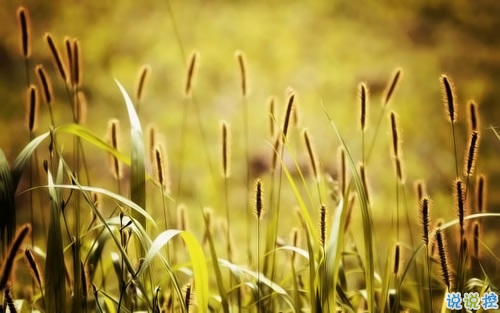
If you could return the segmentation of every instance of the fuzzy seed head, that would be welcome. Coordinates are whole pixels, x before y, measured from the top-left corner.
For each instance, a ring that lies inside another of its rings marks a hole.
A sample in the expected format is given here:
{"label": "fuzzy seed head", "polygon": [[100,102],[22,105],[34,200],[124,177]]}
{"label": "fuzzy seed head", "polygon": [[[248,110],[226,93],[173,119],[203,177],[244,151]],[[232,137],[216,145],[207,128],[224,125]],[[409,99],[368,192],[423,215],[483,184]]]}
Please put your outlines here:
{"label": "fuzzy seed head", "polygon": [[61,54],[60,53],[55,44],[52,36],[49,32],[45,34],[45,39],[51,51],[55,65],[59,72],[61,77],[65,83],[69,80],[68,79],[67,70],[62,60]]}
{"label": "fuzzy seed head", "polygon": [[191,55],[188,67],[186,83],[185,88],[185,95],[189,97],[191,96],[194,77],[198,56],[198,52],[194,51]]}
{"label": "fuzzy seed head", "polygon": [[447,111],[449,120],[452,124],[456,122],[456,102],[455,95],[453,89],[452,84],[446,75],[441,75],[440,79],[441,79],[442,86],[443,92],[443,102]]}
{"label": "fuzzy seed head", "polygon": [[472,131],[469,142],[468,148],[467,159],[466,161],[464,170],[465,176],[470,176],[473,174],[476,162],[480,139],[479,134],[477,131]]}
{"label": "fuzzy seed head", "polygon": [[82,79],[82,60],[80,48],[80,44],[79,40],[75,39],[73,39],[72,44],[72,60],[73,64],[72,65],[72,79],[74,86],[80,86]]}
{"label": "fuzzy seed head", "polygon": [[43,91],[43,97],[46,104],[51,105],[52,105],[53,97],[53,91],[51,81],[44,68],[43,65],[40,64],[35,67],[35,71],[38,79],[39,85],[40,86],[42,91]]}
{"label": "fuzzy seed head", "polygon": [[394,72],[391,79],[385,89],[384,94],[382,105],[386,108],[395,91],[402,75],[402,70],[401,68],[397,68]]}
{"label": "fuzzy seed head", "polygon": [[391,128],[392,140],[392,151],[393,157],[398,158],[399,156],[399,134],[397,124],[397,117],[395,112],[391,112],[390,117]]}
{"label": "fuzzy seed head", "polygon": [[326,206],[324,205],[322,205],[320,209],[320,239],[321,245],[324,249],[326,242]]}
{"label": "fuzzy seed head", "polygon": [[289,97],[288,102],[283,128],[283,142],[284,140],[285,142],[288,131],[291,115],[293,108],[294,104],[295,94],[293,93],[291,93]]}
{"label": "fuzzy seed head", "polygon": [[479,125],[480,123],[478,114],[477,109],[477,105],[475,102],[471,101],[469,104],[469,127],[471,132],[474,131],[479,131]]}
{"label": "fuzzy seed head", "polygon": [[246,96],[247,95],[247,91],[246,64],[244,56],[242,52],[241,51],[237,51],[235,55],[237,59],[239,67],[241,79],[241,88],[242,96]]}
{"label": "fuzzy seed head", "polygon": [[307,129],[304,129],[303,134],[304,140],[308,154],[309,154],[311,167],[316,181],[320,181],[320,177],[318,167],[318,162],[312,146],[311,142]]}
{"label": "fuzzy seed head", "polygon": [[441,272],[443,280],[449,291],[450,289],[451,291],[451,274],[449,270],[447,252],[445,239],[440,229],[439,228],[436,232],[436,242],[438,250],[440,263],[441,265]]}
{"label": "fuzzy seed head", "polygon": [[425,245],[427,246],[429,245],[430,223],[430,200],[428,196],[424,196],[420,202],[420,211],[422,227],[422,239]]}
{"label": "fuzzy seed head", "polygon": [[[108,120],[108,142],[115,150],[119,150],[119,120],[115,119]],[[112,173],[116,179],[122,179],[122,174],[121,164],[115,156],[111,155],[110,162],[110,168]]]}
{"label": "fuzzy seed head", "polygon": [[32,85],[30,85],[27,92],[27,126],[30,133],[32,133],[37,130],[38,114],[38,106],[39,108],[38,94],[36,86]]}
{"label": "fuzzy seed head", "polygon": [[363,164],[360,164],[359,167],[359,173],[362,181],[364,192],[365,197],[367,202],[370,203],[370,199],[369,195],[368,186],[366,175],[365,168]]}
{"label": "fuzzy seed head", "polygon": [[478,176],[478,179],[476,189],[476,202],[477,208],[476,208],[479,213],[481,213],[485,212],[486,202],[486,197],[487,183],[486,176],[482,174]]}
{"label": "fuzzy seed head", "polygon": [[400,262],[400,245],[398,242],[395,247],[394,255],[394,259],[393,274],[397,276],[399,272]]}
{"label": "fuzzy seed head", "polygon": [[262,183],[261,179],[259,179],[256,181],[256,185],[255,204],[255,213],[259,221],[262,216],[263,210],[263,198]]}
{"label": "fuzzy seed head", "polygon": [[25,8],[21,6],[17,11],[17,15],[21,33],[21,43],[20,47],[21,49],[21,53],[25,59],[31,57],[31,42],[30,38],[31,30],[31,21],[29,11]]}
{"label": "fuzzy seed head", "polygon": [[361,83],[359,86],[360,107],[361,111],[360,116],[360,121],[361,131],[365,131],[367,127],[367,120],[368,100],[368,89],[365,83]]}
{"label": "fuzzy seed head", "polygon": [[459,221],[461,238],[463,237],[464,231],[464,218],[466,213],[465,210],[465,205],[463,183],[461,179],[457,179],[455,182],[455,197],[456,201],[457,213]]}
{"label": "fuzzy seed head", "polygon": [[151,67],[148,65],[143,65],[140,69],[138,75],[138,79],[136,85],[136,99],[138,103],[142,100],[144,92],[144,88],[148,77],[151,71]]}

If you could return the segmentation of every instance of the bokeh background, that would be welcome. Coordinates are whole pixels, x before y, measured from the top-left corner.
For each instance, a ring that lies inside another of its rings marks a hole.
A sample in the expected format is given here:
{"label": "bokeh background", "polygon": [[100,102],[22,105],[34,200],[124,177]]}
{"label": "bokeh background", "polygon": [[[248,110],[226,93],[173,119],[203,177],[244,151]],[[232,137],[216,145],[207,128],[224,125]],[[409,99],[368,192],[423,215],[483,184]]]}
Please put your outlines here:
{"label": "bokeh background", "polygon": [[[224,119],[233,126],[233,188],[243,184],[242,104],[239,72],[234,52],[241,50],[247,60],[250,148],[252,160],[267,162],[270,154],[268,123],[268,97],[276,96],[280,117],[286,104],[286,91],[290,86],[298,93],[299,129],[305,127],[309,129],[323,169],[335,175],[337,140],[322,109],[323,103],[344,135],[355,158],[361,157],[357,87],[364,80],[371,91],[370,118],[367,141],[374,135],[375,123],[380,113],[382,92],[396,67],[403,68],[403,77],[390,105],[400,116],[408,191],[408,207],[416,212],[412,188],[414,180],[423,179],[434,202],[434,217],[452,218],[454,214],[451,185],[454,178],[453,149],[450,128],[445,117],[439,78],[445,72],[455,84],[459,108],[457,128],[460,163],[467,143],[466,106],[471,99],[479,104],[482,132],[478,172],[486,173],[489,180],[488,211],[499,211],[500,169],[497,165],[500,143],[489,128],[499,125],[500,73],[500,2],[484,0],[476,1],[279,1],[173,0],[115,1],[5,1],[0,4],[0,96],[0,145],[10,160],[14,159],[28,139],[25,123],[25,93],[26,79],[23,60],[19,52],[19,34],[16,11],[20,4],[29,9],[32,21],[32,67],[40,62],[49,70],[56,93],[56,119],[60,124],[71,122],[71,114],[66,101],[64,87],[52,63],[50,52],[43,39],[44,32],[51,32],[61,48],[65,36],[78,38],[81,43],[83,62],[83,88],[88,100],[87,127],[104,136],[109,118],[121,119],[124,137],[128,126],[123,101],[113,79],[117,78],[133,94],[139,68],[146,63],[152,68],[140,108],[140,116],[144,126],[154,123],[161,132],[169,153],[172,175],[175,180],[183,108],[187,104],[183,94],[188,57],[193,50],[200,55],[193,92],[194,103],[198,106],[206,145],[202,141],[195,112],[192,105],[188,126],[183,195],[186,202],[198,205],[220,206],[213,196],[221,187],[211,177],[203,152],[208,149],[212,168],[219,168],[219,121]],[[368,170],[376,218],[382,219],[395,200],[393,165],[389,153],[389,134],[385,118]],[[106,156],[90,153],[88,157],[95,173],[107,173]],[[39,132],[47,131],[47,109],[42,105]],[[241,192],[231,193],[231,201],[239,202]],[[302,149],[298,158],[307,162],[307,152]],[[292,144],[301,145],[296,131]],[[124,153],[127,139],[123,138]],[[30,78],[36,82],[33,71]]]}

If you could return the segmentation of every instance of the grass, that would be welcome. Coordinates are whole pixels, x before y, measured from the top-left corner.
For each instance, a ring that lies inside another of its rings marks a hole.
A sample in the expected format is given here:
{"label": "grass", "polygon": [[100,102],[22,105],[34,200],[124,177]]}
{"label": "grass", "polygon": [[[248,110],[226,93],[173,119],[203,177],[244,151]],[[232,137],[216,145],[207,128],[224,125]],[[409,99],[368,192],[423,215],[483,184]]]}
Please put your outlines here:
{"label": "grass", "polygon": [[[249,136],[255,132],[249,126],[251,101],[247,88],[248,70],[242,52],[235,53],[240,73],[243,138],[239,153],[233,148],[230,123],[223,119],[220,138],[208,136],[194,82],[197,53],[187,63],[182,126],[179,131],[181,157],[172,172],[162,137],[152,131],[146,141],[140,113],[146,104],[143,95],[153,67],[142,66],[136,87],[134,103],[119,79],[109,82],[128,117],[129,133],[124,137],[117,126],[120,120],[110,120],[111,135],[107,142],[97,131],[85,125],[86,103],[82,97],[82,56],[78,39],[65,38],[65,58],[50,33],[44,37],[63,87],[59,95],[51,85],[56,79],[35,64],[39,86],[33,85],[27,73],[28,105],[26,131],[30,138],[12,164],[0,152],[0,244],[0,290],[3,295],[0,311],[41,312],[354,312],[446,311],[446,292],[499,292],[497,275],[494,268],[499,259],[489,238],[498,236],[497,230],[486,225],[500,218],[500,213],[489,212],[485,196],[488,173],[479,172],[479,137],[499,136],[493,127],[485,132],[479,125],[477,107],[470,105],[470,132],[463,137],[455,126],[458,106],[449,76],[441,75],[446,113],[442,118],[443,128],[451,124],[449,140],[455,176],[447,178],[454,191],[448,195],[455,217],[433,228],[438,218],[431,215],[433,203],[422,183],[416,196],[410,193],[405,177],[402,133],[395,110],[390,107],[401,83],[402,68],[395,71],[382,96],[374,131],[367,132],[368,114],[377,113],[366,84],[359,83],[360,116],[359,139],[347,140],[330,111],[328,99],[321,101],[322,115],[330,127],[329,132],[315,134],[300,123],[300,92],[288,89],[281,119],[274,104],[262,124],[271,123],[271,136],[267,137],[269,170],[261,173],[254,186],[250,181]],[[378,177],[373,174],[370,157],[386,145],[393,147],[385,152],[396,170],[385,175],[395,177],[395,197],[382,205],[375,200]],[[30,74],[32,62],[29,11],[21,7],[18,12],[25,72]],[[327,157],[315,150],[326,141],[339,142],[339,161],[334,175],[324,169]],[[181,190],[196,190],[189,184],[194,180],[214,191],[211,200],[201,195],[186,196]],[[206,161],[204,173],[189,170],[185,153],[194,153]],[[56,124],[65,110],[51,106],[53,97],[67,99],[71,122]],[[41,94],[48,109],[48,124],[35,126],[41,109],[36,109]],[[193,142],[184,142],[192,130],[189,124],[201,132],[194,148],[187,149]],[[18,210],[29,211],[30,224],[19,224]],[[413,207],[419,207],[420,227],[411,221]],[[16,205],[14,199],[28,195],[31,200],[28,204]],[[220,160],[222,176],[211,169],[218,156]],[[373,217],[381,210],[392,217],[381,221]],[[388,136],[381,135],[384,119],[388,121]],[[90,155],[100,159],[99,164],[88,163]],[[301,163],[299,155],[308,155],[306,167]],[[107,157],[111,160],[109,168],[101,167]],[[27,262],[20,262],[19,251],[23,251]],[[197,204],[184,207],[183,202],[189,200]],[[41,211],[45,223],[34,214]],[[284,240],[281,234],[289,234],[291,240]],[[171,194],[170,180],[177,189]],[[214,141],[220,150],[211,150]]]}

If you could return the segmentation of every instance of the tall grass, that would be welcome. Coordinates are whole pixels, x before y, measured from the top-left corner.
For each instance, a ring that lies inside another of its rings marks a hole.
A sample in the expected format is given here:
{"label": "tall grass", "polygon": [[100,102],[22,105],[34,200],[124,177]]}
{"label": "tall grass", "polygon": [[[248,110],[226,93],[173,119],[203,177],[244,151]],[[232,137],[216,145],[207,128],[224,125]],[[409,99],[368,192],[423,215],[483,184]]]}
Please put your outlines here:
{"label": "tall grass", "polygon": [[[380,101],[379,118],[373,130],[366,127],[369,116],[376,108],[368,108],[368,85],[359,84],[361,156],[357,157],[324,104],[322,113],[332,132],[315,135],[305,128],[296,139],[298,91],[289,92],[281,126],[277,124],[275,99],[270,97],[268,117],[261,124],[270,123],[270,170],[250,184],[250,148],[247,105],[250,101],[245,60],[242,52],[236,53],[241,79],[244,159],[231,159],[230,120],[222,121],[220,138],[207,138],[197,105],[194,117],[187,108],[197,103],[192,98],[198,53],[194,53],[188,64],[183,94],[185,98],[178,163],[178,176],[170,175],[165,144],[155,128],[149,128],[147,146],[138,110],[148,104],[143,102],[145,83],[150,67],[141,68],[133,102],[124,86],[116,79],[116,101],[127,114],[130,131],[123,141],[119,140],[119,121],[109,116],[109,139],[100,138],[101,131],[86,126],[82,50],[78,39],[65,37],[66,59],[60,52],[52,35],[48,32],[44,37],[67,94],[72,116],[55,120],[54,98],[60,97],[42,63],[34,68],[39,84],[38,88],[27,79],[27,128],[31,137],[11,166],[0,149],[0,290],[4,295],[0,310],[17,311],[14,300],[18,300],[32,312],[353,312],[445,311],[447,292],[499,292],[491,260],[499,260],[487,238],[497,234],[483,222],[498,220],[500,213],[487,212],[487,175],[479,165],[479,141],[482,137],[478,107],[473,102],[469,106],[469,131],[465,139],[455,130],[458,107],[449,77],[441,76],[447,118],[451,125],[450,145],[456,177],[449,177],[454,192],[449,194],[450,203],[455,200],[455,219],[435,223],[439,210],[431,210],[431,198],[423,179],[416,183],[415,199],[406,192],[406,175],[403,161],[401,131],[396,112],[389,109],[401,77],[402,69],[395,70]],[[210,166],[209,144],[219,142],[223,190],[214,189],[222,208],[210,209],[208,201],[195,197],[199,208],[183,206],[184,171],[188,118],[195,118],[201,131],[203,150]],[[370,157],[378,143],[393,147],[386,164],[394,166],[395,198],[382,205],[376,201],[376,177],[372,176]],[[20,25],[21,58],[30,57],[29,13],[25,7],[17,11]],[[322,155],[314,148],[328,140],[339,142],[336,175],[329,175],[324,165],[333,155]],[[46,208],[47,232],[38,230],[36,218],[31,213],[31,223],[20,225],[16,211]],[[110,157],[110,175],[91,170],[90,152],[96,159]],[[38,114],[38,93],[48,107],[49,124],[36,127]],[[412,206],[418,208],[422,241],[414,241],[412,235],[416,230],[409,217]],[[16,206],[15,198],[40,193],[40,202]],[[374,211],[394,212],[390,226],[375,218]],[[40,167],[44,171],[23,190],[20,183],[28,175],[33,178]],[[389,120],[389,137],[378,136],[383,119]],[[243,182],[244,196],[234,195],[238,176]],[[32,297],[23,297],[21,290],[30,283],[32,277]],[[300,165],[299,155],[308,155],[310,171]],[[31,231],[38,240],[28,247],[23,243]],[[285,215],[297,214],[295,222],[283,223]],[[73,149],[65,150],[63,144],[67,138],[73,141]],[[233,169],[245,168],[245,173],[231,172],[231,162],[236,163]],[[25,265],[19,264],[19,250],[24,252]],[[463,141],[466,148],[462,155],[456,147]],[[463,173],[458,172],[460,158],[464,160]],[[399,224],[403,213],[406,218],[406,228]],[[254,214],[249,214],[252,193]],[[294,140],[303,140],[304,146],[295,145]],[[203,231],[193,228],[193,224],[202,225]],[[389,243],[384,252],[381,243]],[[37,155],[45,156],[41,163]]]}

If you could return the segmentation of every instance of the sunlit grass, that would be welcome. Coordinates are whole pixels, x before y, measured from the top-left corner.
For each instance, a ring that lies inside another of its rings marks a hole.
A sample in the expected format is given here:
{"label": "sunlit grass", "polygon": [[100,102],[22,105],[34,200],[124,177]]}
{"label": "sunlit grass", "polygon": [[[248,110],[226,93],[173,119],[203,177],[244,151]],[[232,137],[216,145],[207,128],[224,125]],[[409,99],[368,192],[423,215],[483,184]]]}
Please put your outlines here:
{"label": "sunlit grass", "polygon": [[[154,110],[172,112],[180,123],[176,134],[165,133],[156,137],[154,146],[146,145],[145,122],[160,124],[161,120],[140,119],[136,107],[123,84],[110,78],[106,85],[121,111],[123,132],[112,134],[124,139],[119,146],[116,138],[106,142],[97,126],[81,124],[78,92],[82,91],[77,72],[84,70],[69,61],[77,48],[69,45],[67,59],[58,60],[59,53],[53,52],[56,67],[66,89],[56,94],[69,111],[56,107],[42,130],[36,132],[31,121],[25,131],[31,138],[11,164],[0,154],[1,246],[0,290],[5,294],[1,309],[12,307],[11,294],[32,312],[206,312],[210,311],[287,312],[356,312],[443,311],[445,292],[498,292],[496,275],[492,269],[498,258],[489,237],[497,236],[496,230],[484,227],[483,223],[498,220],[500,214],[489,212],[474,193],[477,173],[467,164],[465,172],[444,178],[451,186],[462,177],[468,186],[453,206],[453,192],[448,193],[448,213],[430,215],[418,224],[419,201],[406,183],[405,144],[413,139],[396,126],[397,85],[405,85],[397,73],[389,80],[380,105],[361,109],[366,120],[375,115],[376,126],[362,132],[344,131],[332,111],[331,98],[320,94],[316,100],[300,98],[300,92],[288,89],[272,120],[276,132],[268,134],[269,111],[263,105],[261,113],[230,114],[224,110],[210,113],[190,79],[195,71],[187,64],[183,108],[154,106]],[[173,193],[166,192],[164,177],[154,170],[158,144],[168,144],[171,136],[182,139],[182,157],[172,169]],[[37,193],[41,202],[25,204],[33,211],[44,211],[41,218],[48,220],[46,232],[34,215],[30,216],[30,225],[19,226],[14,198]],[[470,138],[453,129],[448,140],[452,162],[435,160],[454,169],[461,168],[468,156],[456,146],[465,147]],[[250,180],[249,147],[261,140],[267,166],[258,176],[258,193]],[[32,261],[18,268],[22,275],[12,275],[17,253],[21,246],[33,252],[41,266],[35,270]],[[218,120],[229,120],[249,140],[229,140],[229,125],[224,121],[221,135],[217,134]],[[304,103],[313,103],[323,121],[301,119]],[[247,98],[246,71],[240,68],[243,77],[242,100],[235,96],[234,102],[250,107],[251,101]],[[331,162],[337,155],[324,146],[340,146],[346,163]],[[392,177],[395,190],[389,198],[379,189]],[[152,108],[145,99],[138,96],[141,116]],[[188,226],[181,228],[179,208],[184,204]],[[20,183],[28,175],[41,178],[26,186]],[[22,245],[31,228],[37,239]],[[216,161],[222,164],[222,175],[210,168]],[[431,229],[439,217],[447,217],[438,229]],[[357,125],[354,115],[352,120],[340,119],[343,125]],[[372,105],[365,90],[362,105]],[[28,110],[28,121],[38,118],[33,110]],[[338,165],[336,169],[327,171],[328,162]],[[448,102],[454,91],[445,87]],[[448,126],[444,115],[438,128]],[[258,217],[248,214],[253,205]],[[389,166],[377,167],[384,158]],[[351,91],[342,91],[347,100]],[[346,171],[345,181],[338,175]],[[375,162],[369,163],[372,150]],[[315,127],[323,122],[328,128]],[[61,119],[65,111],[71,117]],[[414,235],[423,233],[423,241]],[[48,39],[48,49],[55,50]]]}

